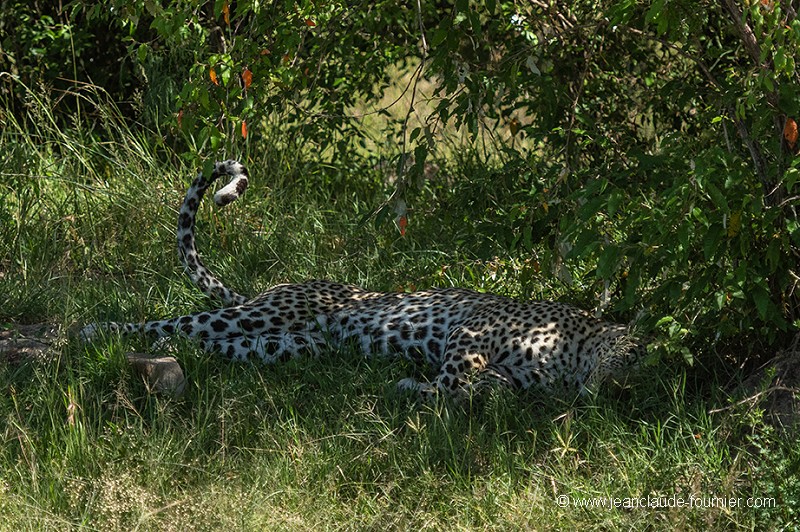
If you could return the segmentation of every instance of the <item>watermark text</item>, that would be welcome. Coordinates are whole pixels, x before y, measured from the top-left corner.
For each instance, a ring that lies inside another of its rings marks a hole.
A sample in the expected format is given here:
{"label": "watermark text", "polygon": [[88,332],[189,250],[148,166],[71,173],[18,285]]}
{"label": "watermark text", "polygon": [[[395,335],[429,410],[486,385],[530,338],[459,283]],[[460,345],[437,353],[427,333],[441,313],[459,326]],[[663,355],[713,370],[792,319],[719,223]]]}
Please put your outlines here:
{"label": "watermark text", "polygon": [[562,508],[570,507],[580,508],[635,509],[639,508],[656,509],[683,508],[775,508],[777,504],[776,499],[771,497],[730,497],[683,495],[660,496],[652,495],[637,497],[571,497],[567,495],[558,495],[555,502]]}

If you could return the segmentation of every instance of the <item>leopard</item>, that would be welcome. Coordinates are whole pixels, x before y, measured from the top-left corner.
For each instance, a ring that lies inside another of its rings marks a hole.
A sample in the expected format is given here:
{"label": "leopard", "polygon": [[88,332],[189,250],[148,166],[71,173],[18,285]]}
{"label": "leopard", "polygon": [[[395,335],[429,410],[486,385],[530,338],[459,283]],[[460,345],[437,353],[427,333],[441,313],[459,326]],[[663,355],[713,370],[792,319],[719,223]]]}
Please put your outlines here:
{"label": "leopard", "polygon": [[270,364],[302,356],[321,356],[352,347],[365,356],[401,357],[432,370],[432,379],[403,378],[395,386],[423,399],[442,395],[462,397],[490,385],[584,395],[609,382],[621,379],[646,355],[646,345],[625,325],[609,322],[571,304],[544,300],[522,301],[501,295],[454,287],[433,288],[414,291],[373,291],[355,285],[319,280],[275,285],[251,299],[225,286],[202,261],[196,245],[195,228],[198,208],[208,188],[223,175],[231,179],[214,194],[214,203],[221,208],[238,199],[248,187],[249,173],[243,164],[232,159],[215,163],[210,176],[201,171],[189,186],[179,211],[177,227],[178,252],[184,268],[197,288],[208,297],[221,302],[221,307],[166,319],[134,323],[103,322],[86,325],[79,334],[86,343],[108,333],[148,335],[162,340],[177,337],[193,338],[205,352],[217,353],[232,361],[259,361]]}

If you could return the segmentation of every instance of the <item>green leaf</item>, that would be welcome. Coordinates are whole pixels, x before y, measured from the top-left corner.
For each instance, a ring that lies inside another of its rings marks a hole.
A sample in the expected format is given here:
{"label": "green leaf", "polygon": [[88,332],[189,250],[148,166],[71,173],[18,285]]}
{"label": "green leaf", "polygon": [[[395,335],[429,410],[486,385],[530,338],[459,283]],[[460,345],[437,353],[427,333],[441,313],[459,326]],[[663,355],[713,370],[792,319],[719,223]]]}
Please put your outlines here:
{"label": "green leaf", "polygon": [[449,27],[439,27],[433,34],[430,40],[430,45],[433,47],[439,46],[443,42],[444,42],[450,32]]}
{"label": "green leaf", "polygon": [[655,327],[657,329],[662,328],[666,325],[670,324],[676,321],[674,317],[672,316],[664,316],[658,320]]}
{"label": "green leaf", "polygon": [[219,73],[222,80],[222,85],[228,87],[231,77],[232,70],[229,65],[225,64],[219,65]]}
{"label": "green leaf", "polygon": [[420,144],[415,147],[414,152],[414,166],[415,172],[419,175],[423,174],[425,162],[427,158],[428,154],[428,149],[426,145]]}
{"label": "green leaf", "polygon": [[657,24],[660,18],[663,17],[664,8],[664,0],[653,0],[648,11],[646,15],[646,19],[648,23],[655,23]]}
{"label": "green leaf", "polygon": [[687,260],[690,244],[690,235],[692,228],[689,223],[682,223],[678,228],[676,233],[677,241],[673,249],[679,253],[677,256],[679,261]]}
{"label": "green leaf", "polygon": [[391,206],[387,204],[380,208],[375,215],[375,221],[374,223],[375,227],[380,227],[392,212]]}
{"label": "green leaf", "polygon": [[530,250],[534,250],[533,237],[533,230],[532,226],[528,225],[523,229],[523,239],[522,239],[525,249]]}
{"label": "green leaf", "polygon": [[215,166],[215,162],[213,158],[204,161],[202,171],[204,176],[208,177],[209,176],[213,173]]}
{"label": "green leaf", "polygon": [[616,213],[623,199],[622,193],[618,190],[614,190],[610,195],[608,199],[607,209],[609,216],[613,217]]}
{"label": "green leaf", "polygon": [[223,5],[224,5],[226,0],[215,0],[214,7],[214,14],[215,18],[219,19],[221,17],[222,13]]}
{"label": "green leaf", "polygon": [[210,142],[212,150],[216,151],[222,146],[223,140],[221,132],[216,128],[212,128],[210,131]]}
{"label": "green leaf", "polygon": [[800,176],[800,170],[794,167],[788,169],[784,175],[784,179],[786,186],[787,192],[791,193]]}
{"label": "green leaf", "polygon": [[607,245],[598,259],[597,276],[602,279],[610,279],[615,272],[619,263],[621,251],[616,245]]}
{"label": "green leaf", "polygon": [[721,223],[714,223],[708,230],[704,238],[703,249],[705,260],[709,261],[714,257],[717,252],[720,242],[723,240],[726,233],[724,228]]}
{"label": "green leaf", "polygon": [[638,289],[641,282],[641,277],[631,270],[626,280],[625,287],[625,301],[631,308],[635,308],[639,303]]}
{"label": "green leaf", "polygon": [[783,47],[779,47],[776,52],[773,58],[775,69],[778,71],[784,71],[786,64],[786,56],[785,51]]}
{"label": "green leaf", "polygon": [[578,214],[580,219],[586,221],[592,219],[595,214],[600,211],[603,206],[605,202],[605,198],[601,197],[595,197],[590,199],[587,203],[580,208]]}
{"label": "green leaf", "polygon": [[770,305],[770,296],[767,290],[759,285],[753,286],[752,297],[761,320],[766,320],[767,316],[767,312]]}
{"label": "green leaf", "polygon": [[480,18],[477,12],[472,9],[469,13],[469,17],[472,30],[476,37],[480,37],[482,34],[482,26],[480,22]]}
{"label": "green leaf", "polygon": [[727,199],[721,190],[717,186],[707,180],[704,184],[704,188],[709,195],[712,201],[716,207],[726,214],[730,212],[728,204]]}
{"label": "green leaf", "polygon": [[596,232],[591,229],[585,229],[579,234],[572,247],[566,255],[566,259],[578,259],[583,257],[594,251],[598,247],[597,236]]}
{"label": "green leaf", "polygon": [[616,26],[622,24],[627,24],[631,19],[635,12],[635,0],[625,0],[621,1],[615,2],[607,8],[607,13],[609,18],[610,26]]}
{"label": "green leaf", "polygon": [[774,273],[777,269],[780,263],[781,253],[781,242],[779,238],[773,238],[768,245],[767,250],[765,255],[766,261],[770,271],[770,273]]}

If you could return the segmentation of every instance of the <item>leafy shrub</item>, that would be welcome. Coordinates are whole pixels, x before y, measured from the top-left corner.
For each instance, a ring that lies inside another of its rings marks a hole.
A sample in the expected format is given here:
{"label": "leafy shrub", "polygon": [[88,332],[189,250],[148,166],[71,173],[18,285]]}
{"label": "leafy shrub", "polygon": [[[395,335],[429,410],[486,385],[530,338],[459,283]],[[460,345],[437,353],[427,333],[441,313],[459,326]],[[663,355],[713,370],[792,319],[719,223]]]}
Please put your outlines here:
{"label": "leafy shrub", "polygon": [[[193,0],[182,2],[109,0],[83,9],[74,1],[71,14],[117,27],[146,76],[149,71],[151,102],[161,102],[160,125],[184,138],[189,160],[259,141],[267,130],[280,127],[288,140],[314,149],[321,158],[338,164],[362,155],[366,144],[360,105],[374,110],[396,65],[412,73],[407,91],[414,106],[421,78],[434,86],[421,121],[386,117],[385,134],[394,135],[401,178],[387,211],[414,202],[427,157],[438,149],[443,126],[450,123],[492,151],[497,171],[496,191],[479,200],[490,208],[471,213],[497,232],[500,241],[522,253],[546,249],[544,270],[602,299],[613,296],[616,311],[632,316],[644,307],[644,328],[663,333],[667,349],[689,355],[686,346],[708,347],[721,338],[763,337],[770,343],[797,329],[800,306],[796,268],[800,238],[797,215],[797,75],[795,61],[800,43],[800,20],[776,2],[752,2],[742,7],[731,1],[708,5],[683,0],[642,5],[624,0],[583,0],[566,4],[535,1],[523,6],[498,0],[399,4],[392,2],[238,2]],[[469,176],[458,176],[453,187],[469,182]]]}

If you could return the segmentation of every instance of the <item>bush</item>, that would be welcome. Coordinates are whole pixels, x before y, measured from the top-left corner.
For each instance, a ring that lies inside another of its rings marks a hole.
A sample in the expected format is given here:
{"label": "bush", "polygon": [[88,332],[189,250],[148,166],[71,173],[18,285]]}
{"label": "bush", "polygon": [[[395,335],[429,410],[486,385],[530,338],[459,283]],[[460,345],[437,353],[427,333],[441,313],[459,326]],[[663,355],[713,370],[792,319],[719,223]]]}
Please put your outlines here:
{"label": "bush", "polygon": [[[523,6],[503,1],[419,3],[262,3],[193,0],[179,3],[111,0],[94,5],[70,4],[68,23],[48,27],[70,30],[79,19],[115,28],[149,80],[147,102],[160,102],[154,121],[184,141],[188,160],[247,149],[270,128],[281,127],[287,138],[314,148],[323,160],[338,164],[362,156],[367,145],[360,108],[375,109],[395,66],[412,73],[407,89],[413,107],[394,119],[384,107],[368,112],[386,115],[384,134],[394,136],[401,179],[383,214],[415,204],[427,158],[440,150],[443,126],[451,123],[484,148],[507,192],[487,195],[491,213],[503,213],[508,248],[523,252],[542,251],[546,267],[562,280],[604,301],[613,295],[614,310],[632,316],[643,309],[643,328],[661,333],[663,348],[689,356],[687,347],[708,348],[721,339],[739,343],[758,336],[772,343],[797,330],[800,314],[797,267],[800,230],[796,213],[798,84],[795,61],[800,43],[800,20],[777,3],[751,2],[743,14],[732,0],[713,5],[655,0],[648,6],[626,1],[583,0],[565,5],[535,1]],[[58,55],[81,47],[53,36],[47,50]],[[432,84],[433,93],[420,103],[419,80]],[[478,210],[470,214],[497,228],[497,218]],[[420,120],[410,120],[416,104],[429,109]],[[26,41],[38,43],[46,32],[35,28]]]}

